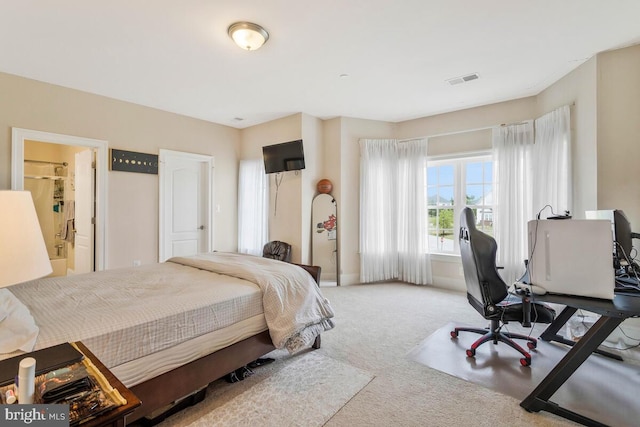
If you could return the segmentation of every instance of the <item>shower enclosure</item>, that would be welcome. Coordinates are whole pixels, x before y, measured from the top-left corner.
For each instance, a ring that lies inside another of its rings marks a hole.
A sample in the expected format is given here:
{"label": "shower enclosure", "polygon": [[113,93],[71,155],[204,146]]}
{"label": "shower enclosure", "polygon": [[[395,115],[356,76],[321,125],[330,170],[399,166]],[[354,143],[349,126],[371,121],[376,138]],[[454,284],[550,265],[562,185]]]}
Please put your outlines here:
{"label": "shower enclosure", "polygon": [[67,266],[68,242],[63,239],[62,232],[65,219],[65,183],[68,173],[67,163],[59,163],[24,159],[24,189],[31,192],[49,256],[52,263],[53,275],[57,276],[66,275]]}

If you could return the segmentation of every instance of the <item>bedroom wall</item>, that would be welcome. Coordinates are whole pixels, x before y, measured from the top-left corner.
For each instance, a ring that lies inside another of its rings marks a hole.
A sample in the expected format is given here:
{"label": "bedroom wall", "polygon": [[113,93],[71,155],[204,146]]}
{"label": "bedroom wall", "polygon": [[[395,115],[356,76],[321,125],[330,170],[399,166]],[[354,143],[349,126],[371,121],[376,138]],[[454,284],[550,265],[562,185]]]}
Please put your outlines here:
{"label": "bedroom wall", "polygon": [[[638,184],[640,178],[640,45],[599,54],[597,65],[597,171],[597,203],[598,209],[622,209],[630,221],[635,232],[640,232],[640,188]],[[634,243],[638,245],[637,239]]]}
{"label": "bedroom wall", "polygon": [[[302,200],[302,177],[306,169],[301,172],[290,171],[279,174],[279,186],[276,185],[276,174],[269,174],[270,207],[269,212],[269,239],[285,241],[292,245],[292,262],[301,262],[302,256],[302,238],[301,234],[302,220],[301,208]],[[241,159],[262,159],[262,147],[303,138],[303,115],[300,113],[243,129],[241,133]],[[307,141],[304,141],[305,158],[307,153]]]}
{"label": "bedroom wall", "polygon": [[[0,189],[10,189],[11,153],[11,127],[16,127],[62,134],[107,140],[109,147],[158,154],[160,148],[211,155],[215,157],[215,204],[220,205],[220,211],[214,214],[215,249],[231,251],[237,249],[237,174],[240,134],[237,129],[125,102],[11,75],[0,72],[0,185]],[[120,172],[107,172],[107,210],[106,227],[107,233],[106,268],[131,266],[134,259],[149,264],[158,259],[158,176],[154,175]]]}
{"label": "bedroom wall", "polygon": [[302,135],[304,143],[305,163],[305,168],[301,173],[302,180],[300,213],[301,213],[300,235],[301,241],[301,253],[300,262],[306,264],[311,264],[312,202],[316,192],[316,184],[323,175],[324,157],[323,147],[324,145],[324,136],[322,120],[307,114],[302,114]]}
{"label": "bedroom wall", "polygon": [[594,57],[540,93],[537,98],[536,118],[564,105],[571,105],[572,161],[573,170],[572,175],[574,189],[572,203],[572,215],[576,218],[584,218],[585,211],[597,209],[597,183],[599,178],[597,160],[597,113],[598,109],[596,95],[596,57]]}

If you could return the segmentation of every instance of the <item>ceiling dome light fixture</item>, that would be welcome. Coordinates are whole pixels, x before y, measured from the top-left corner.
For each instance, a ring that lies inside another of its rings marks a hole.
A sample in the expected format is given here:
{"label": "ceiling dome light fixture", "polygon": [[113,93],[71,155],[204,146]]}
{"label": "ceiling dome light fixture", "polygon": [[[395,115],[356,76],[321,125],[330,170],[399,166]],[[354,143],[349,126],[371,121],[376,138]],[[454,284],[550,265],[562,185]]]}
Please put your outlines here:
{"label": "ceiling dome light fixture", "polygon": [[262,26],[248,22],[237,22],[229,26],[228,31],[229,36],[233,39],[236,44],[243,49],[250,51],[257,50],[268,40],[269,36],[268,32]]}

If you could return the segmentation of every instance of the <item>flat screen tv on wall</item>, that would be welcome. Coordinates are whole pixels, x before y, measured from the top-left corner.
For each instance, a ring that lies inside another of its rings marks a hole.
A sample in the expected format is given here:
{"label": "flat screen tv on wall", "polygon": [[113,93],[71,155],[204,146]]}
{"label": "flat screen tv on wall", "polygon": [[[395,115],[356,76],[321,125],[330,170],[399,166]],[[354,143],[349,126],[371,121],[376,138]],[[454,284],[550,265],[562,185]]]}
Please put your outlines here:
{"label": "flat screen tv on wall", "polygon": [[305,163],[302,139],[293,141],[271,145],[263,146],[263,156],[266,174],[288,171],[300,170],[305,168]]}

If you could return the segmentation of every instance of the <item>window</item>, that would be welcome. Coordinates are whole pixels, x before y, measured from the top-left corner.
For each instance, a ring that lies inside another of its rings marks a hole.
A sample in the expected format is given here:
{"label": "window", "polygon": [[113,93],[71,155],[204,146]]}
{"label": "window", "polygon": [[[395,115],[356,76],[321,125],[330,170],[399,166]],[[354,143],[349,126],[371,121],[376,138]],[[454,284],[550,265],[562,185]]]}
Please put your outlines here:
{"label": "window", "polygon": [[457,232],[460,213],[465,206],[472,207],[476,216],[477,228],[493,236],[493,163],[490,155],[481,156],[428,161],[427,172],[428,223],[429,233],[429,248],[431,252],[452,254],[459,253],[457,238]]}

